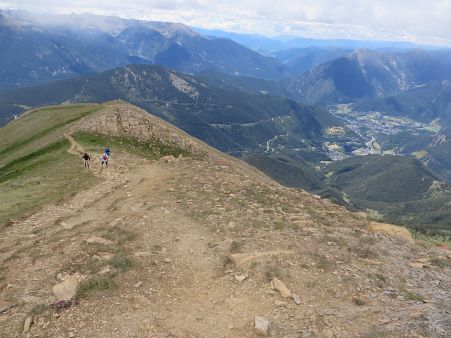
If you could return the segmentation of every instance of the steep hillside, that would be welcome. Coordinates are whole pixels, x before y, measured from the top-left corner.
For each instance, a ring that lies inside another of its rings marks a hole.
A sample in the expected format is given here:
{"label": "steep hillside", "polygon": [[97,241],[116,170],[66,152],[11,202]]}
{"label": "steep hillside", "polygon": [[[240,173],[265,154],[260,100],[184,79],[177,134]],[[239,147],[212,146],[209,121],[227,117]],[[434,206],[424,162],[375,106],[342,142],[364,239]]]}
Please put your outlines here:
{"label": "steep hillside", "polygon": [[451,211],[448,204],[451,199],[451,185],[443,181],[414,157],[383,155],[385,156],[372,155],[353,157],[327,165],[322,172],[327,179],[327,184],[336,189],[343,192],[343,196],[350,201],[352,205],[360,209],[367,209],[377,210],[384,220],[408,226],[412,228],[434,231],[440,230],[446,233],[450,233]]}
{"label": "steep hillside", "polygon": [[204,37],[196,33],[186,26],[179,24],[133,20],[89,15],[79,15],[51,16],[42,20],[26,12],[12,11],[0,11],[0,62],[2,66],[0,73],[0,88],[30,85],[106,70],[129,64],[141,64],[152,63],[171,67],[183,72],[194,73],[207,70],[272,79],[279,79],[287,75],[285,66],[276,62],[274,58],[265,57],[230,40]]}
{"label": "steep hillside", "polygon": [[[402,237],[366,231],[368,222],[363,214],[351,214],[343,208],[299,190],[284,188],[244,163],[222,154],[155,117],[135,107],[120,103],[110,103],[61,129],[74,147],[89,152],[95,158],[107,143],[113,150],[108,169],[101,169],[96,159],[89,171],[80,163],[73,165],[75,172],[91,175],[95,180],[58,203],[45,205],[36,213],[12,220],[1,227],[0,326],[4,337],[30,336],[165,337],[254,337],[258,335],[339,337],[360,336],[410,337],[415,336],[447,336],[450,332],[449,310],[450,251],[411,240],[407,233],[396,230]],[[50,125],[62,125],[51,118],[61,116],[44,110],[29,113],[22,118],[45,114]],[[371,231],[396,231],[392,226],[371,223]],[[20,119],[0,130],[0,134],[12,127],[19,129],[27,120]],[[162,157],[164,149],[174,151],[175,156]],[[56,177],[68,177],[66,170],[58,170]],[[41,179],[41,172],[31,172],[36,180]],[[42,135],[30,134],[38,141]],[[39,142],[30,141],[39,149]]]}
{"label": "steep hillside", "polygon": [[321,149],[321,123],[315,116],[320,114],[323,121],[333,117],[326,112],[318,112],[311,107],[305,107],[287,99],[269,95],[252,93],[231,87],[218,87],[207,85],[195,78],[156,66],[135,65],[121,68],[88,77],[73,79],[46,85],[0,92],[0,108],[3,116],[13,113],[27,106],[37,106],[45,104],[67,102],[93,102],[123,99],[150,110],[196,137],[221,150],[229,152],[264,151],[270,146],[277,147],[304,148],[315,147]]}
{"label": "steep hillside", "polygon": [[400,53],[385,53],[366,50],[359,50],[348,55],[318,66],[306,72],[299,77],[287,80],[284,83],[288,91],[299,99],[309,103],[330,104],[354,102],[363,99],[374,98],[393,95],[431,81],[451,79],[451,53],[441,52],[431,52],[419,50],[413,50]]}

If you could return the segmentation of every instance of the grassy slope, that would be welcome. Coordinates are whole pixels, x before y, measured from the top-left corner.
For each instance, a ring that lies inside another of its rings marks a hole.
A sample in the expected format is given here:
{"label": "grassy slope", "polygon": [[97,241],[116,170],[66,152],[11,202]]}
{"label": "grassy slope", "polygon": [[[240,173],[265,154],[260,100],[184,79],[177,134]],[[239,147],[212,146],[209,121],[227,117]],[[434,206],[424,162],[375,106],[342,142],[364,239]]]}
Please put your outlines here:
{"label": "grassy slope", "polygon": [[49,107],[33,111],[0,129],[0,199],[2,203],[0,210],[0,224],[5,224],[10,220],[31,212],[48,203],[55,203],[88,186],[96,181],[95,177],[81,167],[81,160],[67,152],[70,143],[64,139],[63,132],[69,124],[76,121],[86,115],[97,111],[102,106],[94,105],[77,105],[75,106],[63,106]]}
{"label": "grassy slope", "polygon": [[413,157],[387,156],[370,155],[372,156],[356,157],[333,163],[324,168],[323,173],[328,178],[327,183],[338,190],[342,190],[351,198],[353,205],[360,209],[375,209],[382,213],[385,221],[400,224],[423,231],[437,231],[450,233],[451,211],[448,205],[451,195],[451,187],[445,184],[441,187],[434,189],[430,188],[434,181],[439,181],[438,177]]}
{"label": "grassy slope", "polygon": [[101,153],[106,145],[113,149],[130,153],[152,160],[156,160],[164,156],[169,155],[176,157],[180,155],[187,157],[193,157],[202,156],[199,154],[194,154],[187,150],[174,145],[165,144],[160,139],[142,140],[132,137],[120,137],[108,136],[100,134],[87,133],[83,132],[77,132],[74,136],[77,142],[83,145],[86,150],[90,153],[94,153],[101,154]]}

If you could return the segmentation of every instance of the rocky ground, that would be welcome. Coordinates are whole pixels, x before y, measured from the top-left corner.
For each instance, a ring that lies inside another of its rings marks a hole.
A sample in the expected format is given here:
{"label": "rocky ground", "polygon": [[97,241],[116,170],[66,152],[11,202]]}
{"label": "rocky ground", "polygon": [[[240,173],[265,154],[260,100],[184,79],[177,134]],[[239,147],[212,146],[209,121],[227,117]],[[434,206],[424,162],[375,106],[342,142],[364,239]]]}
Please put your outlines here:
{"label": "rocky ground", "polygon": [[[279,337],[448,337],[451,333],[450,265],[451,257],[449,251],[400,237],[367,231],[368,223],[364,214],[354,213],[300,190],[284,188],[244,163],[221,154],[200,143],[195,144],[206,152],[202,158],[163,158],[154,162],[123,153],[113,153],[109,168],[100,170],[98,163],[93,163],[92,172],[105,179],[101,183],[66,200],[9,224],[0,230],[0,327],[2,337],[253,337],[260,335]],[[110,111],[134,109],[118,103],[109,107]],[[194,140],[175,132],[185,143],[193,145]]]}

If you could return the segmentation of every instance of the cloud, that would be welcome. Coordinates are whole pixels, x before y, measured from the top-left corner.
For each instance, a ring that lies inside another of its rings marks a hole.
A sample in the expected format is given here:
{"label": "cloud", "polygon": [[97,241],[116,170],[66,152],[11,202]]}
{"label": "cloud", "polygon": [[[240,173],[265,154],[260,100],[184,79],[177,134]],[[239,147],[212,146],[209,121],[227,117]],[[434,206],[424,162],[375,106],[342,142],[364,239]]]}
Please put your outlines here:
{"label": "cloud", "polygon": [[118,15],[123,17],[178,22],[205,28],[216,28],[242,32],[269,35],[288,34],[319,38],[352,38],[363,39],[406,40],[423,43],[451,45],[451,33],[449,19],[451,0],[341,0],[285,0],[281,1],[267,0],[224,0],[220,1],[206,0],[128,0],[126,4],[121,0],[76,0],[68,2],[57,0],[0,0],[0,8],[12,8],[25,9],[36,12],[43,12],[51,8],[54,12],[63,13],[73,12],[80,13],[88,12],[97,14]]}

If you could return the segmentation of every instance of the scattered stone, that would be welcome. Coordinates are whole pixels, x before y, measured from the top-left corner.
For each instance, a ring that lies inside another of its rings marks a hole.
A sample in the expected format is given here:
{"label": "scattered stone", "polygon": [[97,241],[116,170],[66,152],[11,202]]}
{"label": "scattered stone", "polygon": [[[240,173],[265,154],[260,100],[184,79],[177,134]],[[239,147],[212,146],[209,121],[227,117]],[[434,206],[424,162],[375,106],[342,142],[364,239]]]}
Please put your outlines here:
{"label": "scattered stone", "polygon": [[413,238],[410,232],[407,228],[399,226],[388,224],[376,222],[373,221],[369,223],[367,230],[372,233],[383,233],[392,236],[403,238],[408,241],[413,241]]}
{"label": "scattered stone", "polygon": [[59,318],[60,316],[61,315],[57,312],[56,311],[53,315],[54,318]]}
{"label": "scattered stone", "polygon": [[138,288],[142,286],[144,284],[142,283],[144,282],[140,281],[133,286],[136,288]]}
{"label": "scattered stone", "polygon": [[279,292],[282,297],[285,298],[291,297],[292,295],[291,291],[285,286],[285,284],[276,277],[275,276],[271,282],[271,288]]}
{"label": "scattered stone", "polygon": [[254,327],[258,335],[264,336],[268,336],[270,335],[271,325],[271,321],[263,317],[259,316],[255,316],[254,319]]}
{"label": "scattered stone", "polygon": [[172,263],[172,259],[168,258],[165,258],[164,261],[166,263]]}
{"label": "scattered stone", "polygon": [[294,252],[289,250],[272,250],[274,251],[269,251],[254,253],[242,253],[230,254],[229,257],[231,262],[237,266],[239,266],[244,265],[244,264],[256,259],[267,256],[290,255],[294,254]]}
{"label": "scattered stone", "polygon": [[76,335],[72,332],[69,332],[68,334],[69,338],[74,338],[75,336]]}
{"label": "scattered stone", "polygon": [[293,293],[292,296],[293,299],[296,305],[300,305],[301,303],[301,299],[298,295]]}
{"label": "scattered stone", "polygon": [[244,281],[244,280],[248,278],[248,276],[246,275],[236,275],[234,276],[236,280],[240,283]]}
{"label": "scattered stone", "polygon": [[64,282],[62,282],[58,284],[53,287],[53,292],[55,296],[57,301],[65,301],[70,300],[75,297],[77,289],[79,284],[78,280],[74,277],[73,276],[69,276],[65,278]]}
{"label": "scattered stone", "polygon": [[104,238],[96,236],[93,236],[89,238],[85,241],[89,244],[101,244],[108,245],[113,244],[113,242]]}
{"label": "scattered stone", "polygon": [[394,289],[390,289],[392,288],[385,290],[384,293],[385,295],[390,297],[392,298],[396,298],[398,295],[397,291]]}
{"label": "scattered stone", "polygon": [[62,282],[64,281],[64,277],[62,273],[60,273],[62,272],[58,273],[56,277],[58,281]]}
{"label": "scattered stone", "polygon": [[30,331],[31,325],[33,321],[33,319],[30,315],[29,317],[27,317],[24,323],[23,332],[24,333],[28,333]]}
{"label": "scattered stone", "polygon": [[14,307],[14,305],[6,305],[4,306],[0,306],[0,314],[7,313],[10,308]]}

